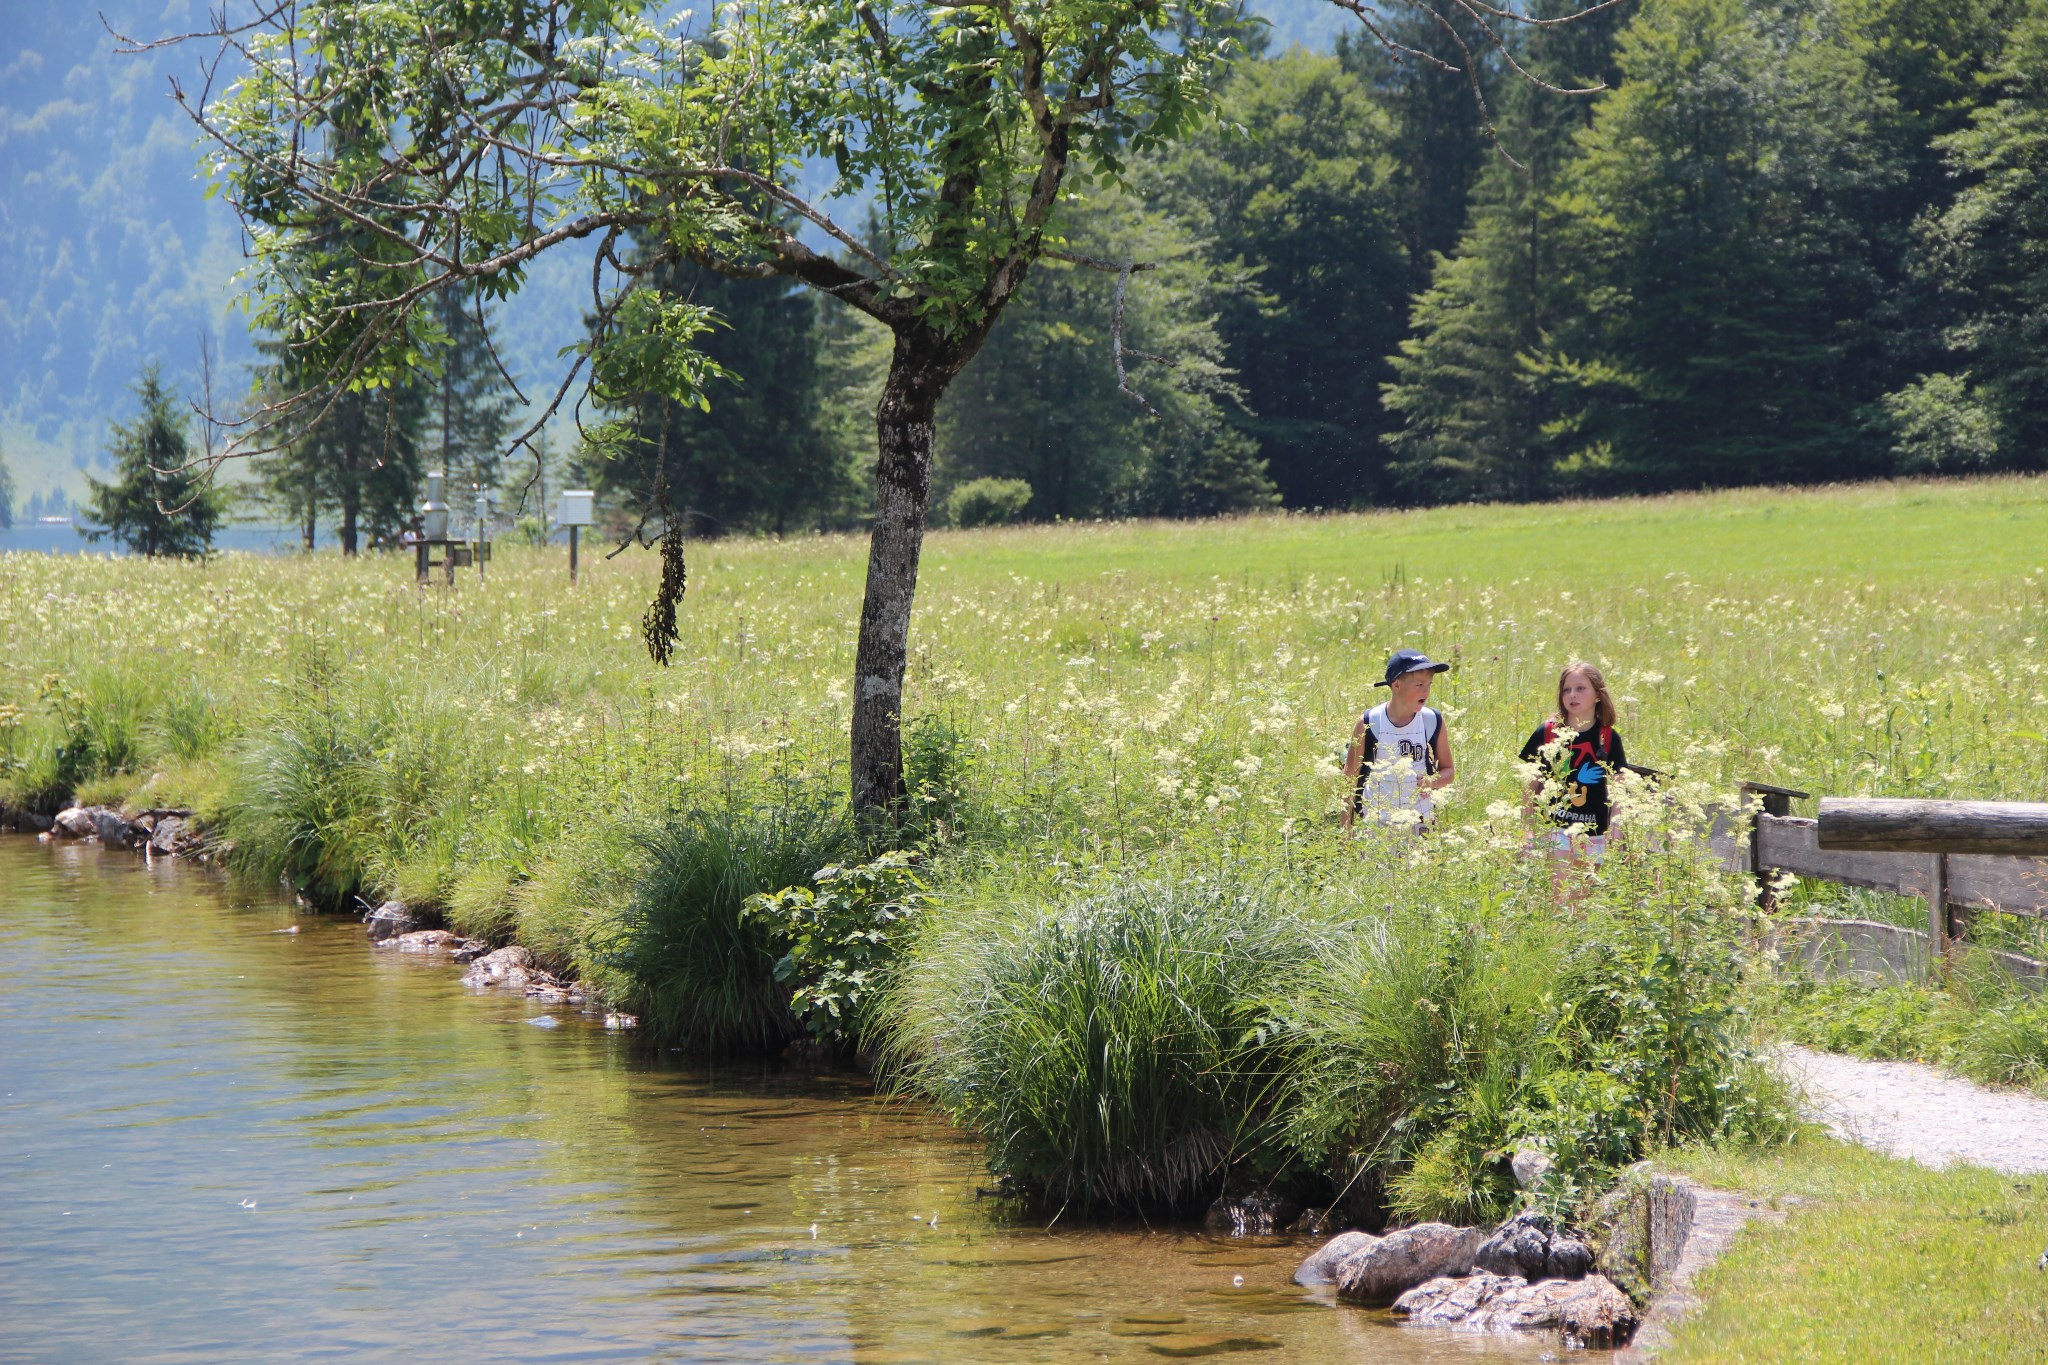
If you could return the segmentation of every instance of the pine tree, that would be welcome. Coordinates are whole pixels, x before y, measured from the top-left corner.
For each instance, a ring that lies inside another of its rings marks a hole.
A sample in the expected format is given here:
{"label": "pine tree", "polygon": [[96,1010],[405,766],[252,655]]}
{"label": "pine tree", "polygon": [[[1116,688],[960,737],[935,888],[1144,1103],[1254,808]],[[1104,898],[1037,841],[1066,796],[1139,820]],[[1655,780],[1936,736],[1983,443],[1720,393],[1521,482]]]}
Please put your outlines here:
{"label": "pine tree", "polygon": [[437,350],[438,371],[427,387],[422,447],[448,476],[448,486],[459,491],[474,488],[493,490],[498,486],[514,403],[511,388],[495,354],[488,315],[482,295],[473,289],[449,289],[436,296],[433,314],[445,341]]}
{"label": "pine tree", "polygon": [[668,502],[694,535],[763,530],[779,533],[812,525],[841,497],[844,468],[821,423],[821,375],[817,301],[800,289],[729,280],[695,265],[660,259],[643,247],[635,260],[663,296],[713,308],[722,324],[704,337],[701,350],[728,373],[703,410],[649,394],[618,395],[610,409],[622,417],[630,436],[585,463],[595,485],[613,496],[611,500],[659,522],[669,511],[660,504],[663,478]]}
{"label": "pine tree", "polygon": [[[1253,442],[1225,418],[1242,398],[1224,357],[1215,315],[1223,301],[1249,286],[1242,270],[1219,261],[1179,215],[1147,206],[1134,194],[1105,194],[1065,223],[1073,252],[1101,261],[1122,253],[1156,268],[1129,276],[1123,322],[1129,393],[1118,392],[1111,335],[1117,277],[1104,271],[1060,261],[1043,263],[940,410],[941,484],[948,488],[979,477],[1024,479],[1034,490],[1028,516],[1042,519],[1134,515],[1210,515],[1272,504],[1276,495]],[[1164,366],[1136,352],[1165,358]]]}
{"label": "pine tree", "polygon": [[[1490,161],[1475,190],[1472,220],[1452,257],[1439,263],[1430,286],[1413,303],[1410,333],[1390,362],[1395,377],[1385,390],[1385,407],[1403,423],[1387,435],[1396,484],[1406,500],[1530,499],[1559,491],[1554,434],[1558,370],[1541,357],[1548,339],[1580,302],[1572,296],[1560,237],[1568,210],[1556,193],[1597,102],[1595,96],[1560,97],[1516,81],[1504,91],[1500,138],[1506,154]],[[1617,83],[1613,45],[1632,8],[1624,4],[1563,25],[1510,30],[1518,40],[1517,60],[1554,86],[1581,91]],[[1579,10],[1572,0],[1547,0],[1533,11],[1542,19]]]}
{"label": "pine tree", "polygon": [[1567,178],[1569,200],[1562,259],[1570,263],[1568,319],[1539,365],[1562,410],[1548,427],[1559,443],[1554,468],[1596,491],[1855,477],[1883,469],[1888,460],[1862,425],[1876,393],[1868,374],[1876,350],[1882,249],[1871,228],[1876,206],[1898,183],[1902,170],[1884,157],[1881,132],[1896,104],[1819,0],[1757,11],[1734,0],[1668,0],[1645,9],[1620,37],[1622,85],[1601,101]]}
{"label": "pine tree", "polygon": [[186,419],[174,396],[162,386],[156,366],[150,365],[135,386],[142,408],[133,424],[113,424],[111,449],[114,479],[107,483],[87,475],[89,495],[82,512],[96,526],[82,529],[88,541],[108,540],[147,557],[200,557],[209,551],[214,531],[228,505],[228,491],[213,484],[205,474],[187,468],[191,458]]}
{"label": "pine tree", "polygon": [[1377,389],[1389,375],[1386,359],[1403,333],[1408,262],[1393,204],[1393,126],[1385,111],[1335,57],[1293,49],[1277,57],[1241,63],[1222,91],[1219,122],[1161,160],[1158,197],[1177,220],[1210,240],[1208,253],[1220,269],[1248,272],[1254,287],[1219,291],[1217,324],[1225,361],[1246,393],[1244,408],[1225,408],[1231,424],[1250,437],[1287,505],[1337,507],[1373,500],[1379,492],[1381,413]]}
{"label": "pine tree", "polygon": [[13,522],[13,511],[15,491],[12,477],[5,459],[4,452],[0,452],[0,530],[11,529]]}

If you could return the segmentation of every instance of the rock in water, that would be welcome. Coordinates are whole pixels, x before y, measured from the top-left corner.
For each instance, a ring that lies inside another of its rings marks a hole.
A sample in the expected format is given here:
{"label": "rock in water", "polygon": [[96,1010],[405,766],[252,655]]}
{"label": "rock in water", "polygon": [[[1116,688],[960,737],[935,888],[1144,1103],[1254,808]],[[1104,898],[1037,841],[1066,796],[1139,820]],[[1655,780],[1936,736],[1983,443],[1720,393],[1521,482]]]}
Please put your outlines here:
{"label": "rock in water", "polygon": [[530,951],[518,945],[512,945],[492,952],[472,962],[463,979],[465,984],[477,987],[497,987],[522,990],[533,981],[536,972],[535,961]]}
{"label": "rock in water", "polygon": [[1531,1284],[1518,1276],[1503,1276],[1481,1271],[1465,1277],[1438,1277],[1401,1294],[1392,1306],[1394,1314],[1418,1323],[1497,1332],[1559,1329],[1569,1346],[1620,1346],[1631,1338],[1638,1324],[1634,1305],[1615,1284],[1598,1275],[1575,1281],[1548,1279]]}
{"label": "rock in water", "polygon": [[1205,1217],[1204,1226],[1207,1231],[1232,1236],[1269,1236],[1277,1234],[1300,1210],[1300,1204],[1266,1192],[1256,1192],[1245,1196],[1220,1198],[1211,1205]]}
{"label": "rock in water", "polygon": [[124,848],[136,846],[140,841],[141,833],[135,825],[119,813],[105,808],[92,808],[90,812],[94,825],[96,836],[103,845]]}
{"label": "rock in water", "polygon": [[380,905],[365,919],[366,929],[371,940],[379,942],[415,931],[422,926],[409,907],[402,902],[391,900]]}
{"label": "rock in water", "polygon": [[85,840],[97,837],[97,827],[91,809],[80,807],[72,807],[59,812],[53,821],[49,832],[61,839]]}
{"label": "rock in water", "polygon": [[1294,1283],[1306,1287],[1334,1283],[1338,1265],[1351,1255],[1379,1242],[1379,1238],[1361,1231],[1348,1231],[1337,1235],[1304,1260],[1293,1276]]}
{"label": "rock in water", "polygon": [[1487,1235],[1480,1229],[1455,1227],[1439,1223],[1425,1223],[1394,1232],[1349,1256],[1337,1267],[1335,1278],[1340,1297],[1371,1306],[1384,1306],[1392,1303],[1405,1291],[1434,1277],[1466,1275],[1472,1269],[1474,1254]]}
{"label": "rock in water", "polygon": [[175,856],[185,853],[198,842],[196,833],[187,819],[176,816],[158,817],[150,833],[149,848],[158,855]]}
{"label": "rock in water", "polygon": [[452,951],[465,941],[459,936],[447,930],[429,929],[400,934],[378,941],[378,946],[395,948],[401,951],[435,953]]}
{"label": "rock in water", "polygon": [[1294,1236],[1309,1236],[1328,1237],[1333,1227],[1340,1226],[1338,1212],[1333,1208],[1306,1207],[1284,1229],[1286,1234]]}
{"label": "rock in water", "polygon": [[1639,1317],[1632,1301],[1620,1288],[1602,1276],[1592,1275],[1576,1283],[1577,1289],[1559,1304],[1559,1325],[1569,1346],[1618,1346],[1626,1344],[1633,1336],[1639,1324]]}

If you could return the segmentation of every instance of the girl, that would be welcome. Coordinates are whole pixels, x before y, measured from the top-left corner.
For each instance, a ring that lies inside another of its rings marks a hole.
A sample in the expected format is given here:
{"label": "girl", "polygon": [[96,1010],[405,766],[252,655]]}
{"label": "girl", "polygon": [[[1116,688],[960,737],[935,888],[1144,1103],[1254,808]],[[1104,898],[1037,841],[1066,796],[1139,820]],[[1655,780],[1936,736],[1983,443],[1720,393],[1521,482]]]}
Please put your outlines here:
{"label": "girl", "polygon": [[1384,825],[1411,816],[1425,829],[1433,817],[1432,793],[1454,780],[1454,760],[1441,714],[1426,705],[1435,674],[1447,671],[1451,665],[1432,661],[1418,650],[1402,648],[1389,658],[1381,684],[1389,689],[1389,700],[1366,711],[1355,727],[1346,755],[1345,773],[1351,784],[1351,796],[1342,823],[1349,830],[1358,816],[1369,814]]}
{"label": "girl", "polygon": [[1529,786],[1532,810],[1548,791],[1552,803],[1540,814],[1550,829],[1550,845],[1556,854],[1577,859],[1576,842],[1585,839],[1585,857],[1598,864],[1604,854],[1612,817],[1610,798],[1613,782],[1621,776],[1626,760],[1622,739],[1614,728],[1617,711],[1599,668],[1576,661],[1563,669],[1558,682],[1556,714],[1537,727],[1521,750],[1521,761],[1536,763],[1540,770]]}

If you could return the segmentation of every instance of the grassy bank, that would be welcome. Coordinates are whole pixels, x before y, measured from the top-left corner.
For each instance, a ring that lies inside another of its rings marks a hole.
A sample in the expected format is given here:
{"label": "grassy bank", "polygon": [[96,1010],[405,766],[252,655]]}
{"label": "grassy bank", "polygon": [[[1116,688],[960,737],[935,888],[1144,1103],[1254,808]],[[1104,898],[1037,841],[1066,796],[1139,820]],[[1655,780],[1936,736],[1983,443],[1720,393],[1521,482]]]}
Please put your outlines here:
{"label": "grassy bank", "polygon": [[[2035,797],[2048,785],[2048,480],[2006,480],[1587,504],[1165,525],[1071,526],[933,535],[912,640],[907,743],[923,889],[914,903],[831,883],[777,920],[747,901],[866,855],[844,819],[842,753],[865,544],[851,537],[698,544],[674,670],[649,665],[637,630],[656,568],[641,554],[591,562],[572,591],[561,552],[507,550],[484,581],[417,591],[405,561],[223,557],[207,565],[0,556],[0,799],[45,812],[70,799],[197,807],[234,845],[238,865],[333,905],[392,896],[440,908],[460,929],[525,943],[695,1047],[774,1050],[805,1031],[874,1048],[988,1139],[1000,1168],[1054,1200],[1181,1206],[1228,1181],[1297,1181],[1410,1213],[1475,1214],[1502,1202],[1505,1144],[1542,1136],[1589,1176],[1666,1139],[1771,1128],[1775,1102],[1745,1066],[1736,889],[1646,842],[1564,917],[1517,853],[1520,742],[1548,709],[1559,665],[1583,657],[1607,668],[1632,758],[1672,771],[1675,808],[1751,777],[1828,792]],[[1449,719],[1460,775],[1427,858],[1405,843],[1362,857],[1334,837],[1343,743],[1387,652],[1405,643],[1457,661],[1434,697]],[[1720,996],[1684,993],[1694,978],[1728,985]]]}
{"label": "grassy bank", "polygon": [[2048,1218],[2048,1178],[2003,1176],[1977,1167],[1934,1171],[1824,1139],[1811,1139],[1763,1153],[1715,1152],[1673,1153],[1659,1162],[1720,1188],[1744,1191],[1786,1210],[1783,1225],[1753,1224],[1698,1285],[1704,1304],[1680,1326],[1671,1348],[1659,1358],[1671,1365],[1782,1361],[1845,1362],[1910,1361],[2035,1362],[2048,1352],[2048,1306],[2037,1267]]}

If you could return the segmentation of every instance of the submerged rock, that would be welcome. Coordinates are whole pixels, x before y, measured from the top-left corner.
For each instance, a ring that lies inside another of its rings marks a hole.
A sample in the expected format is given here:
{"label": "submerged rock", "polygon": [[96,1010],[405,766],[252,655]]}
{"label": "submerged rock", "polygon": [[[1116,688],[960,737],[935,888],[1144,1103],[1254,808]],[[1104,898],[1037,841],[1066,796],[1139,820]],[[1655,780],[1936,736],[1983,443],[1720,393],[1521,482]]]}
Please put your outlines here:
{"label": "submerged rock", "polygon": [[1306,1287],[1335,1283],[1337,1266],[1348,1257],[1378,1242],[1379,1237],[1360,1231],[1347,1231],[1337,1235],[1304,1260],[1293,1276],[1294,1283]]}
{"label": "submerged rock", "polygon": [[1301,1210],[1298,1203],[1267,1192],[1257,1192],[1243,1196],[1219,1198],[1209,1207],[1203,1224],[1207,1231],[1232,1236],[1275,1236]]}
{"label": "submerged rock", "polygon": [[103,845],[122,848],[135,847],[142,842],[145,832],[121,814],[110,809],[99,807],[91,810],[96,836]]}
{"label": "submerged rock", "polygon": [[379,942],[408,934],[421,928],[422,922],[405,903],[391,899],[377,907],[365,920],[366,931],[371,940]]}
{"label": "submerged rock", "polygon": [[1585,1242],[1556,1231],[1550,1218],[1536,1211],[1525,1211],[1512,1216],[1481,1244],[1474,1256],[1474,1267],[1500,1276],[1520,1276],[1531,1281],[1550,1278],[1577,1279],[1591,1270],[1594,1256]]}
{"label": "submerged rock", "polygon": [[1423,1223],[1391,1233],[1345,1258],[1336,1268],[1335,1279],[1339,1296],[1373,1307],[1392,1304],[1404,1291],[1438,1276],[1463,1276],[1472,1269],[1474,1254],[1487,1235],[1481,1229],[1456,1227],[1439,1223]]}
{"label": "submerged rock", "polygon": [[430,929],[403,933],[377,941],[377,946],[394,948],[406,952],[449,953],[466,942],[462,937],[450,931],[439,929]]}
{"label": "submerged rock", "polygon": [[494,987],[523,990],[535,979],[537,969],[532,953],[524,947],[513,945],[492,951],[472,962],[463,978],[465,984],[475,987]]}
{"label": "submerged rock", "polygon": [[1519,1276],[1504,1276],[1482,1271],[1468,1276],[1436,1278],[1408,1290],[1393,1303],[1392,1313],[1416,1323],[1500,1332],[1555,1329],[1561,1332],[1569,1346],[1614,1346],[1627,1343],[1639,1321],[1632,1300],[1610,1281],[1597,1275],[1579,1280],[1545,1279],[1532,1283]]}

